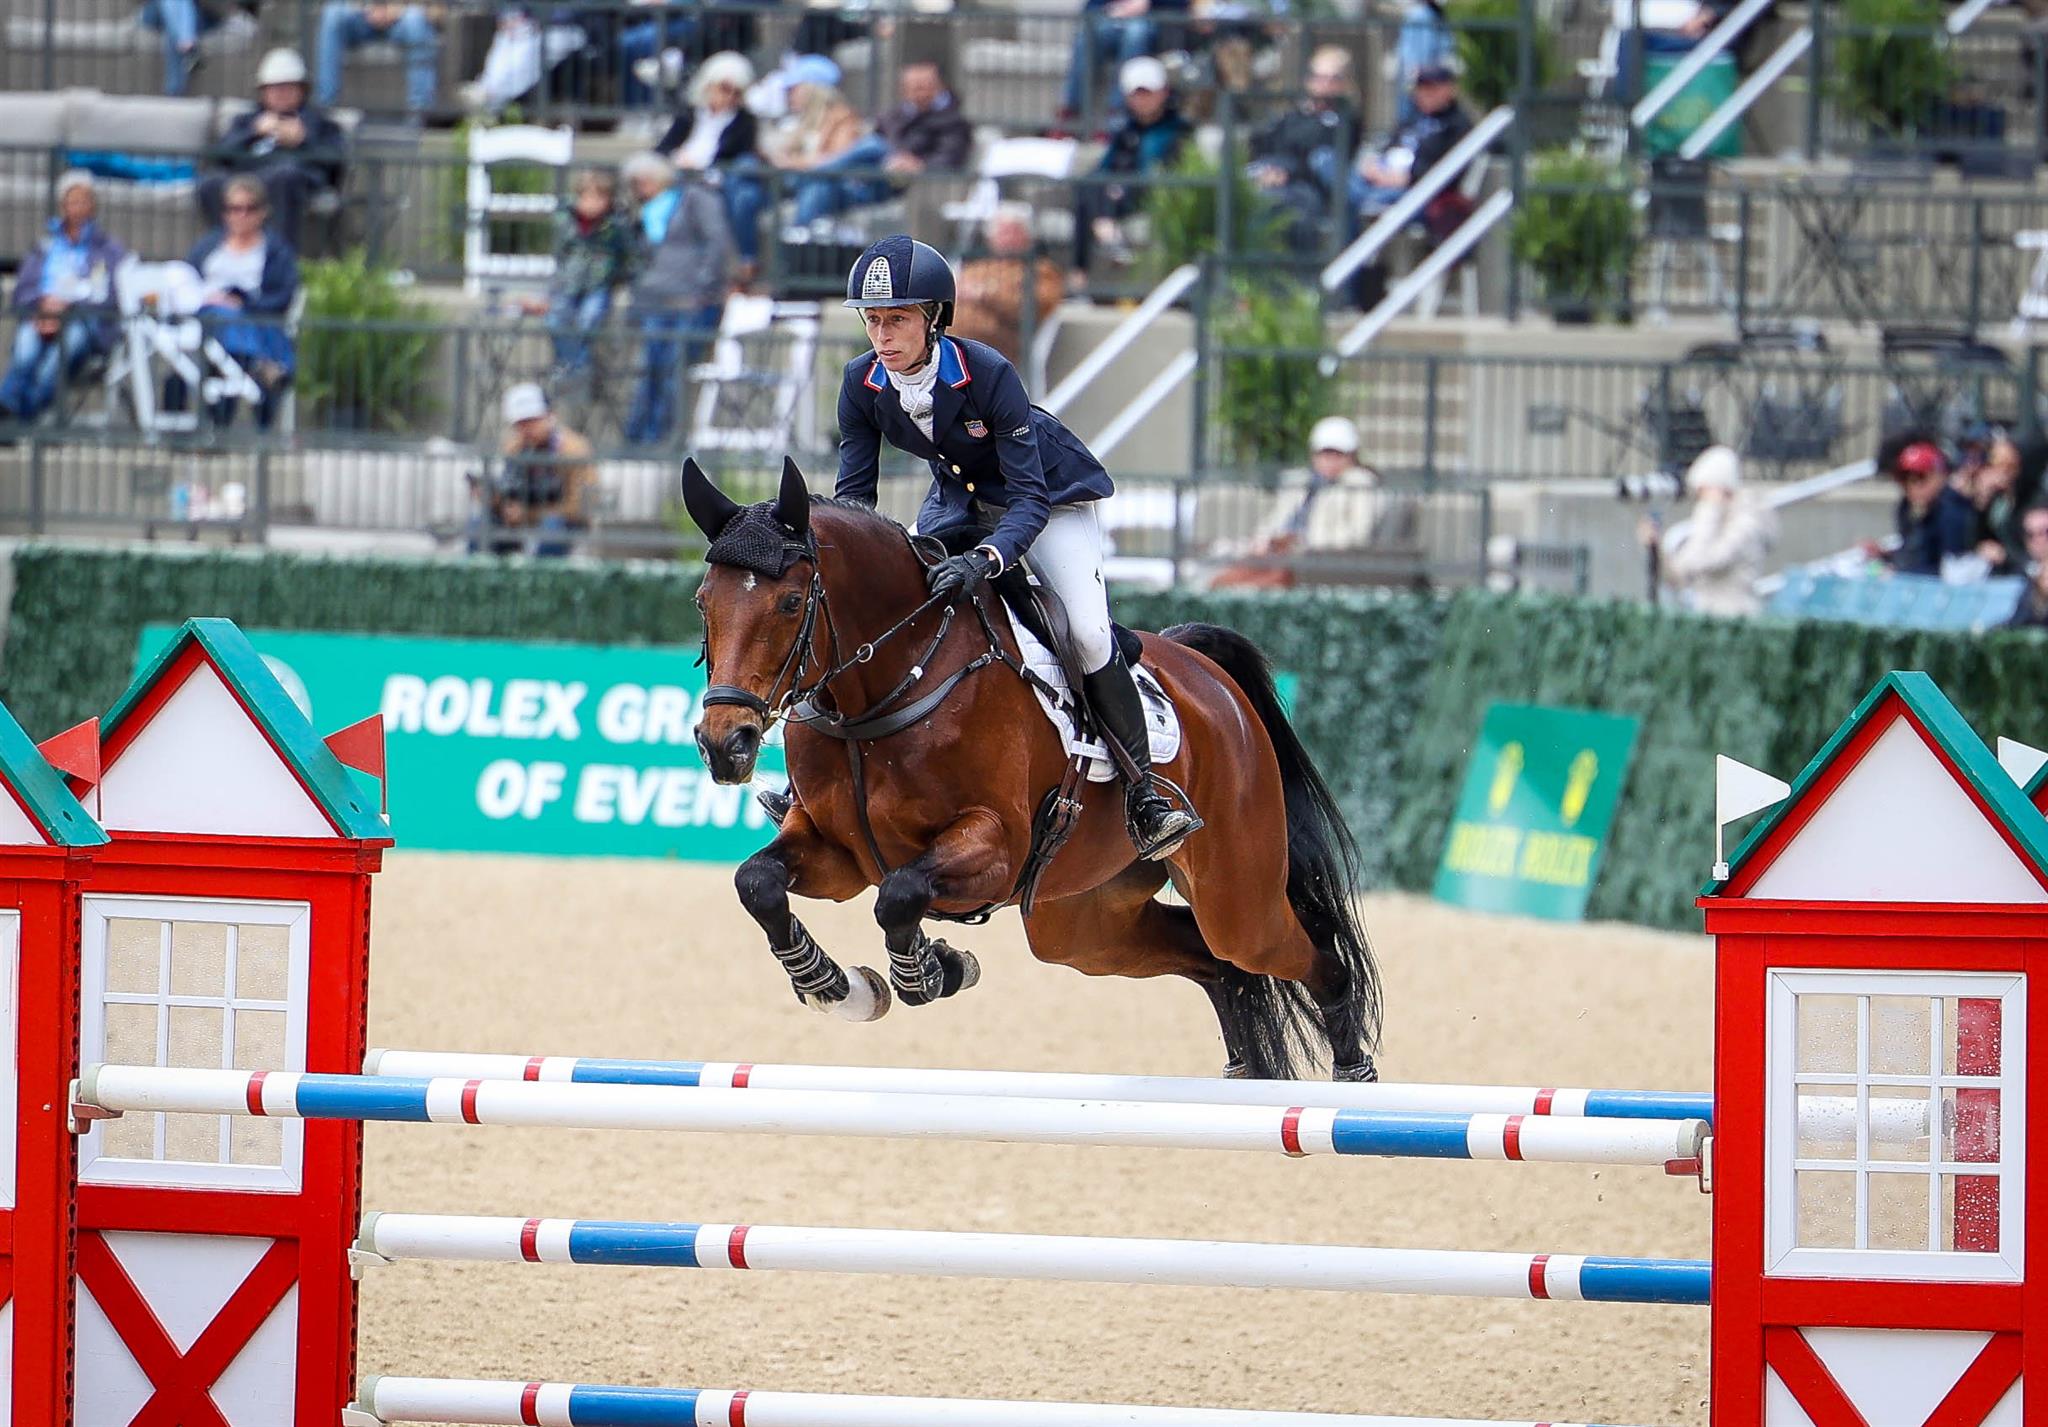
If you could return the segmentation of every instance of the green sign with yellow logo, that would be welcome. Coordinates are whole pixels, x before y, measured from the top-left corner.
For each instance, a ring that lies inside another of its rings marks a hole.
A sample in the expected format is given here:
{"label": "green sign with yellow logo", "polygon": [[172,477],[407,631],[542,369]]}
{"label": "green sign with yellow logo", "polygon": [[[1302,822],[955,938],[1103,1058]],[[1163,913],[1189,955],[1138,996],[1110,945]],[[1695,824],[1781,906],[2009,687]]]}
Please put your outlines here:
{"label": "green sign with yellow logo", "polygon": [[1565,920],[1581,920],[1596,875],[1601,850],[1618,804],[1637,731],[1637,721],[1631,717],[1528,705],[1494,704],[1486,709],[1434,884],[1435,897],[1468,908]]}

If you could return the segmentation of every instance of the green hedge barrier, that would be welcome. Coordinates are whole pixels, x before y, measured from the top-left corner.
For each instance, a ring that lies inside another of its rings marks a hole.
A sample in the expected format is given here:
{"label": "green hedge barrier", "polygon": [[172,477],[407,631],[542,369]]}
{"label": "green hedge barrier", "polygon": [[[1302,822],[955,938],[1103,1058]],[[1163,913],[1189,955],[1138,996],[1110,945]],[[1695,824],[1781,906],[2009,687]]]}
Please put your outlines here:
{"label": "green hedge barrier", "polygon": [[[2048,641],[2027,634],[1903,633],[1847,624],[1715,621],[1624,603],[1466,593],[1450,598],[1353,592],[1219,595],[1122,592],[1115,601],[1120,619],[1144,629],[1197,619],[1240,629],[1296,680],[1295,721],[1358,833],[1368,885],[1429,888],[1483,707],[1499,700],[1630,713],[1642,724],[1628,782],[1588,915],[1691,930],[1699,924],[1691,901],[1708,868],[1712,820],[1712,755],[1719,751],[1790,778],[1885,670],[1925,669],[1987,739],[2000,733],[2048,747]],[[694,566],[324,558],[270,552],[25,546],[14,555],[14,590],[0,696],[38,738],[108,708],[127,683],[142,625],[221,614],[249,626],[604,643],[689,643],[697,637]],[[1228,810],[1203,810],[1227,828]]]}

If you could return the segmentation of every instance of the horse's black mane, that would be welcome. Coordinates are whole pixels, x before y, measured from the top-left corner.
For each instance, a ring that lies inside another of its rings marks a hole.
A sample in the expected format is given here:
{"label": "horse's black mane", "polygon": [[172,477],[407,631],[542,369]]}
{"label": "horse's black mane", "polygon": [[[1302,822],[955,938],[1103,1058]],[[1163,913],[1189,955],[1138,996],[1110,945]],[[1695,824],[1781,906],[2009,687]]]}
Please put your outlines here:
{"label": "horse's black mane", "polygon": [[814,495],[810,498],[813,508],[823,507],[848,513],[865,518],[909,540],[911,534],[906,527],[871,504],[833,496]]}

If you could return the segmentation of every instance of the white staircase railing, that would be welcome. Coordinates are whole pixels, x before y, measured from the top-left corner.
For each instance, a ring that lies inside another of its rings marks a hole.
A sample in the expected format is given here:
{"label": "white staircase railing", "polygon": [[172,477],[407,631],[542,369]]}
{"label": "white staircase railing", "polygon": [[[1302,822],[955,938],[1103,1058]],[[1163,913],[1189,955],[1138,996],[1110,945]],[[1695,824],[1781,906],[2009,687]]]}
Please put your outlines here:
{"label": "white staircase railing", "polygon": [[1418,219],[1429,203],[1457,180],[1514,121],[1515,110],[1503,104],[1486,115],[1463,140],[1405,190],[1400,198],[1357,238],[1327,264],[1320,275],[1323,289],[1334,292],[1344,286],[1359,268],[1374,259],[1393,239]]}
{"label": "white staircase railing", "polygon": [[1670,71],[1631,111],[1630,122],[1636,128],[1644,128],[1666,107],[1717,57],[1738,39],[1741,35],[1776,0],[1743,0]]}
{"label": "white staircase railing", "polygon": [[1089,387],[1160,317],[1200,280],[1201,267],[1191,262],[1175,269],[1040,403],[1043,409],[1057,416],[1077,395]]}
{"label": "white staircase railing", "polygon": [[1338,342],[1338,355],[1345,357],[1356,356],[1392,321],[1475,247],[1516,204],[1513,191],[1502,189],[1490,196],[1459,228],[1395,286]]}

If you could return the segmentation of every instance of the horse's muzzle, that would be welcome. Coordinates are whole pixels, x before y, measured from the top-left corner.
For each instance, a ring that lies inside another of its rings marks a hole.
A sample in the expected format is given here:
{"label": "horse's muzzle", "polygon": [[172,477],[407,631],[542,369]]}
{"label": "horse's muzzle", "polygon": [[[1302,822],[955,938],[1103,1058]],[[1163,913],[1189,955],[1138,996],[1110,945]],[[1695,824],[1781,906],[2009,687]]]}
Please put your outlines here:
{"label": "horse's muzzle", "polygon": [[697,746],[715,782],[722,784],[742,784],[750,781],[754,774],[762,741],[762,729],[756,724],[738,724],[719,740],[710,739],[701,724],[696,733]]}

